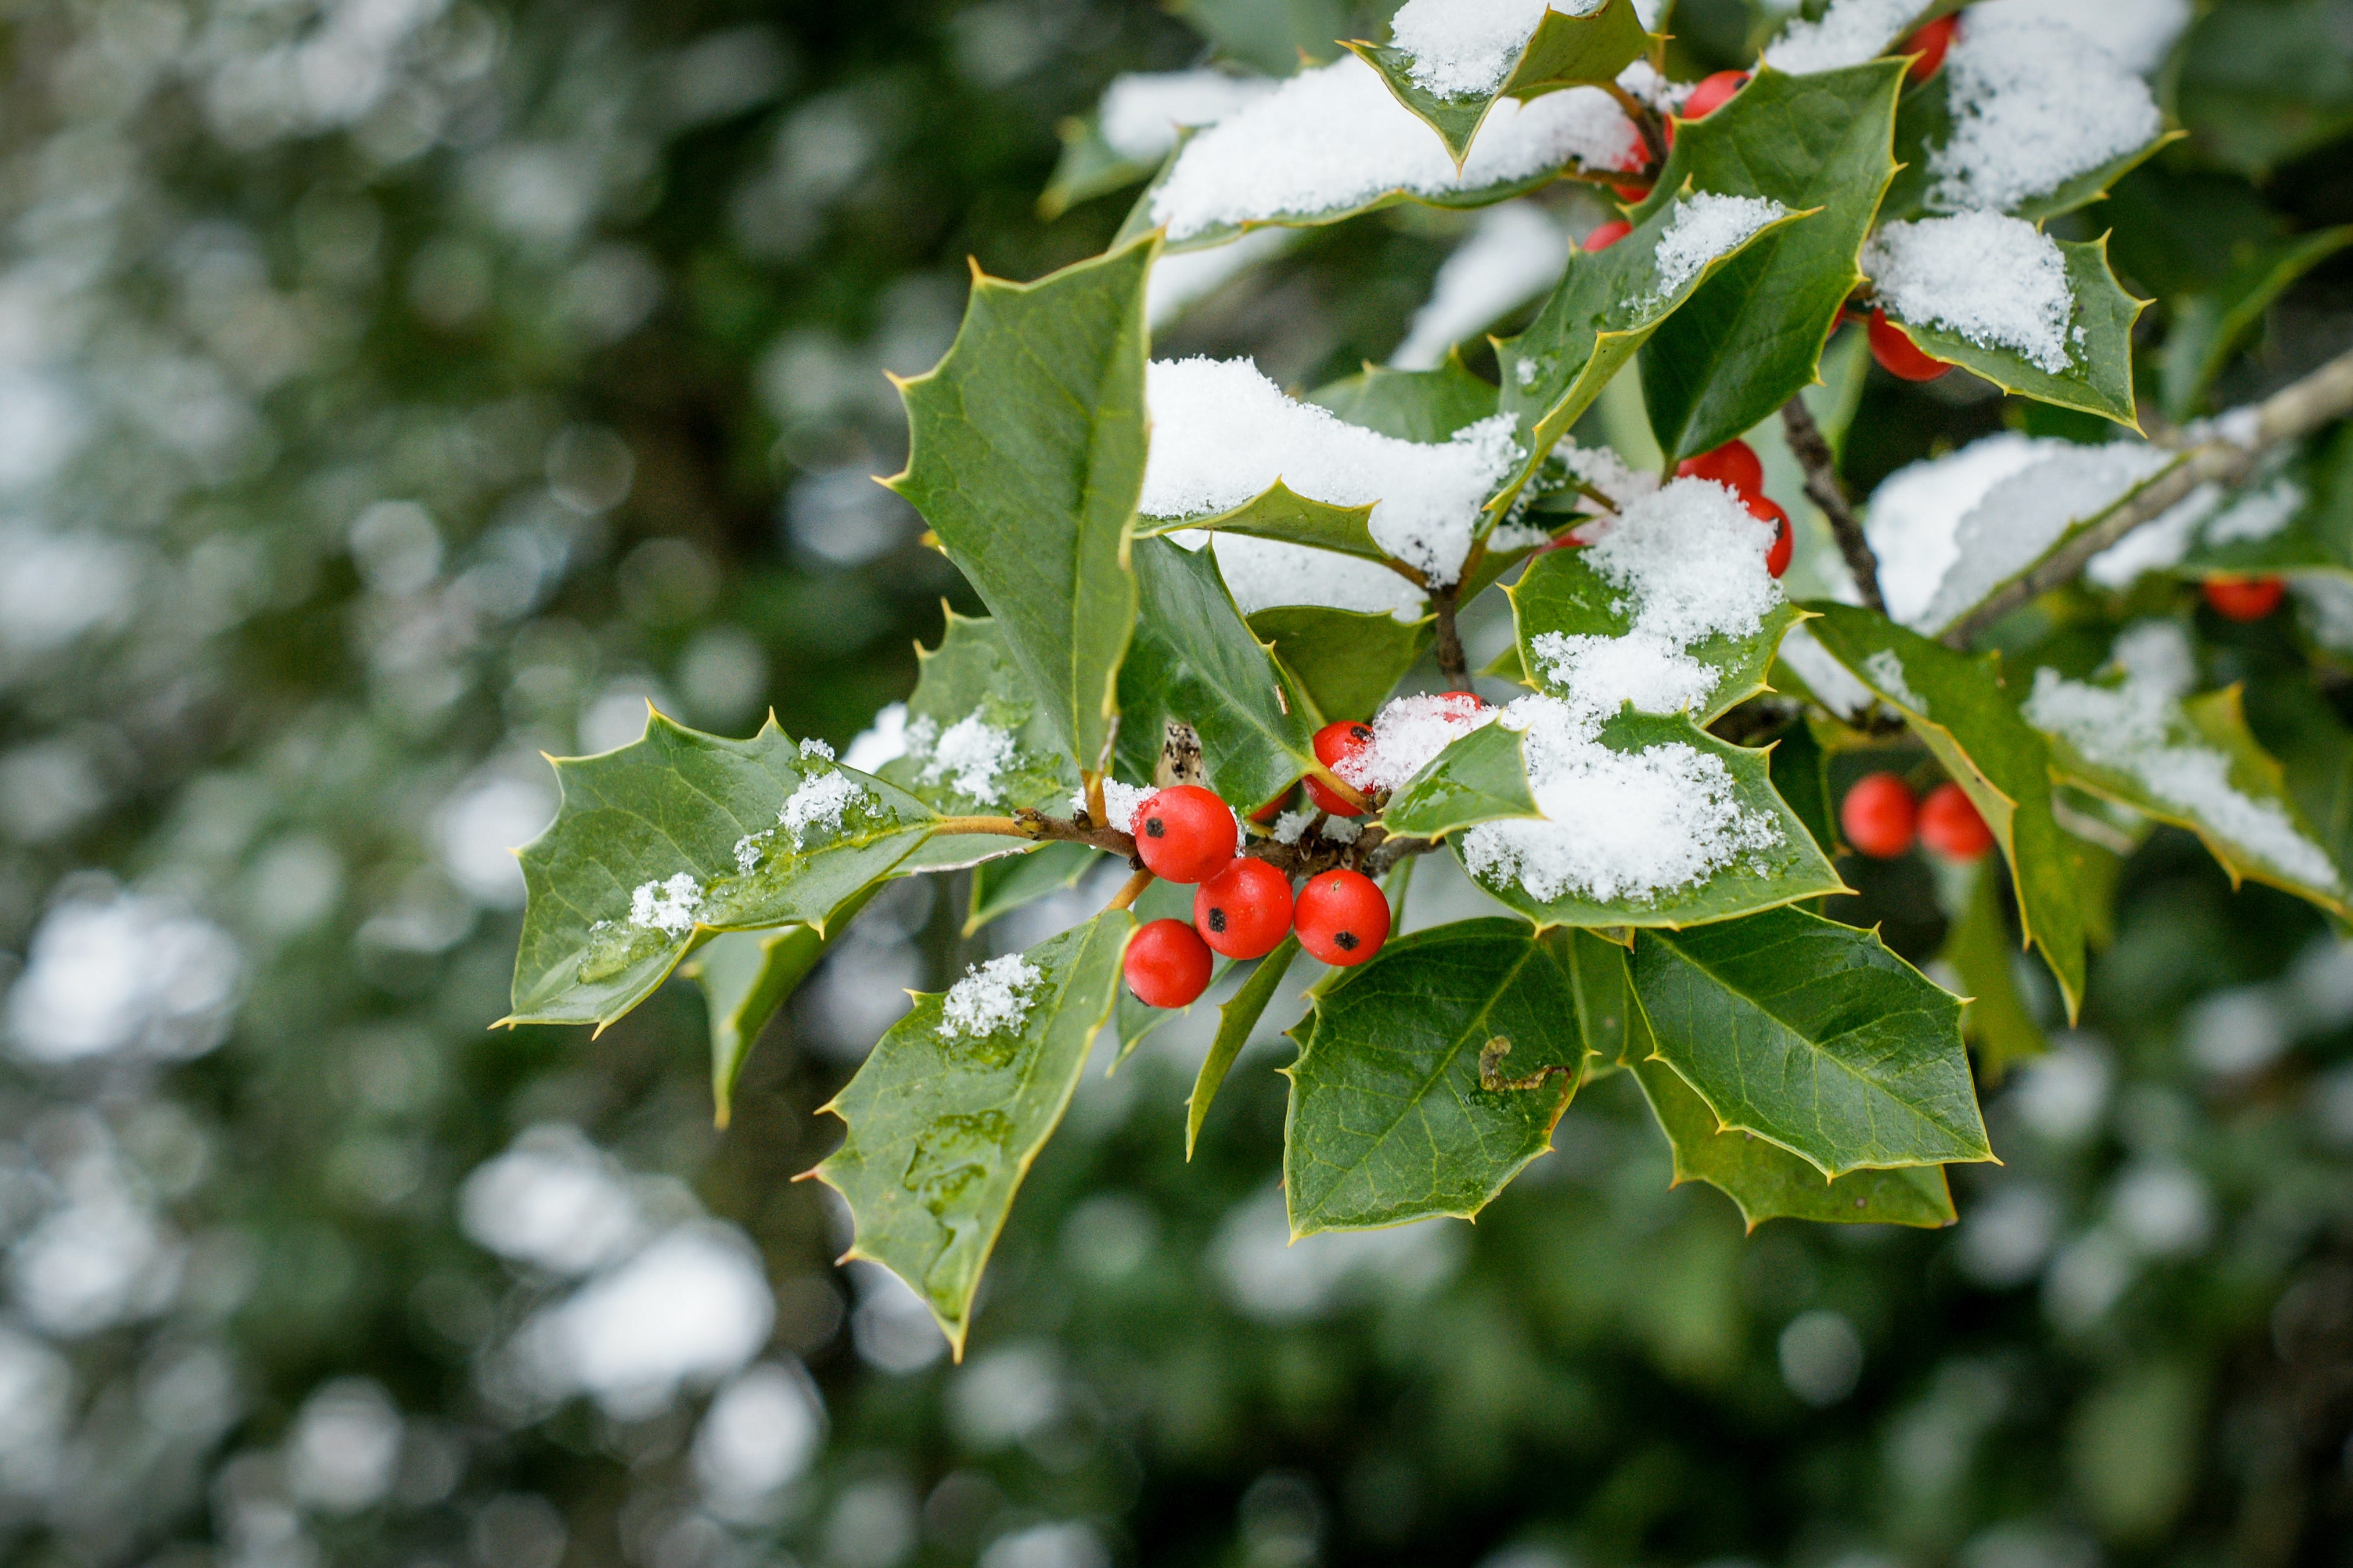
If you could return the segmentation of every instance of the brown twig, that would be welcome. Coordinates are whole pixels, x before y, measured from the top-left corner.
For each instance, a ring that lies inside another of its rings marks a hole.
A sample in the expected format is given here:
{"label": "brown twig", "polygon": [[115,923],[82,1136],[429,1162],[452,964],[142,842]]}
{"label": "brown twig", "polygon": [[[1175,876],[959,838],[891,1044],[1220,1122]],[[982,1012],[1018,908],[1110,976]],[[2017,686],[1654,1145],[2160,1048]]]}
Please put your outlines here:
{"label": "brown twig", "polygon": [[1787,443],[1805,471],[1805,491],[1828,520],[1842,556],[1865,605],[1875,612],[1885,613],[1875,557],[1857,520],[1838,471],[1836,458],[1799,394],[1790,397],[1781,409]]}
{"label": "brown twig", "polygon": [[1457,597],[1459,584],[1430,589],[1430,601],[1434,613],[1435,657],[1441,674],[1449,682],[1460,687],[1468,687],[1467,658],[1457,626]]}
{"label": "brown twig", "polygon": [[2074,578],[2091,560],[2143,524],[2157,519],[2207,483],[2230,483],[2244,477],[2268,448],[2309,434],[2353,412],[2353,352],[2330,361],[2259,404],[2237,410],[2200,432],[2202,438],[2186,449],[2182,460],[2148,483],[2098,523],[2073,537],[2035,568],[2003,586],[1943,634],[1946,644],[1961,648],[2007,614]]}

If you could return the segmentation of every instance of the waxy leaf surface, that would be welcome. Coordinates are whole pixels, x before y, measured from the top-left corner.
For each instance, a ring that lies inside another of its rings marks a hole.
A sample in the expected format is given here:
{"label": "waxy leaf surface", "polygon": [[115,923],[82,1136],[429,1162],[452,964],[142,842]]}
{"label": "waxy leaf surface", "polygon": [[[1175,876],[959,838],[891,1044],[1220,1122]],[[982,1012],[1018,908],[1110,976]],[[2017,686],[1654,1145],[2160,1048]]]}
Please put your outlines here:
{"label": "waxy leaf surface", "polygon": [[1401,104],[1435,130],[1459,167],[1496,100],[1508,96],[1524,100],[1572,86],[1612,84],[1620,72],[1643,54],[1650,41],[1632,0],[1607,0],[1590,15],[1576,16],[1547,8],[1504,81],[1493,92],[1441,96],[1413,79],[1418,61],[1410,52],[1393,47],[1353,41],[1346,46],[1375,68]]}
{"label": "waxy leaf surface", "polygon": [[1369,365],[1355,375],[1327,384],[1307,395],[1305,401],[1329,410],[1344,421],[1399,439],[1432,444],[1443,442],[1465,427],[1498,412],[1498,388],[1467,370],[1457,351],[1450,351],[1444,363],[1433,370],[1402,370]]}
{"label": "waxy leaf surface", "polygon": [[1354,612],[1318,606],[1275,606],[1250,616],[1247,622],[1253,634],[1272,647],[1274,655],[1303,691],[1320,722],[1368,720],[1429,647],[1432,637],[1431,621],[1400,622],[1385,612]]}

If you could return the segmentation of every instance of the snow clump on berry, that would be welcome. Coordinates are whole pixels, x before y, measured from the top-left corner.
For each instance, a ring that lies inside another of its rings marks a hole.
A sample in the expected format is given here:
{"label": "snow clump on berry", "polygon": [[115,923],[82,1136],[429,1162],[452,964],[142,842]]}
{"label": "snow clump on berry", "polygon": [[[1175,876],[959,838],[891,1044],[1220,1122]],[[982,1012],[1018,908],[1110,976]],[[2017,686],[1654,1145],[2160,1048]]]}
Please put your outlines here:
{"label": "snow clump on berry", "polygon": [[1344,757],[1333,769],[1345,782],[1360,790],[1391,792],[1403,785],[1454,741],[1495,720],[1500,710],[1489,707],[1472,711],[1461,701],[1433,695],[1416,695],[1396,699],[1384,707],[1372,724],[1374,740],[1351,756]]}
{"label": "snow clump on berry", "polygon": [[664,880],[649,880],[638,886],[632,892],[630,923],[640,928],[658,930],[673,936],[682,935],[691,929],[702,904],[702,892],[694,875],[682,871]]}
{"label": "snow clump on berry", "polygon": [[966,974],[951,987],[944,998],[940,1031],[942,1037],[981,1037],[1002,1032],[1018,1032],[1024,1025],[1033,1002],[1033,992],[1044,978],[1043,972],[1019,954],[1006,954],[967,968]]}
{"label": "snow clump on berry", "polygon": [[1889,314],[1908,324],[1942,327],[1983,348],[2010,348],[2046,373],[2061,374],[2073,363],[2068,344],[2074,307],[2064,258],[2055,241],[2026,220],[1975,211],[1948,217],[1887,224],[1866,244],[1861,262]]}
{"label": "snow clump on berry", "polygon": [[2147,145],[2162,130],[2161,116],[2147,85],[2107,52],[2068,26],[2024,16],[1968,16],[1945,66],[1953,130],[1949,139],[1929,155],[1931,208],[2012,210],[2030,199],[2054,192],[2069,180]]}

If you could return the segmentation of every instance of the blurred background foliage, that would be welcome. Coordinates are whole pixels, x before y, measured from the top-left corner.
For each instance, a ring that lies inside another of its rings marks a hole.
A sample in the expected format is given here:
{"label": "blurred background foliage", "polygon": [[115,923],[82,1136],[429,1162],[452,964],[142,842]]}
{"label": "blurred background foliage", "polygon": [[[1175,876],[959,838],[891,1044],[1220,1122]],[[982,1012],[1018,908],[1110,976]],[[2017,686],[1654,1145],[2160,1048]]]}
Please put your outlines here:
{"label": "blurred background foliage", "polygon": [[[1084,113],[1113,74],[1200,62],[1202,35],[1141,0],[873,0],[860,5],[448,0],[7,0],[0,19],[0,1563],[443,1568],[1399,1563],[1573,1568],[1630,1563],[2008,1568],[2353,1561],[2353,954],[2303,904],[2225,879],[2187,837],[2159,832],[2127,859],[2083,1027],[1988,1095],[2000,1165],[1960,1172],[1961,1225],[1935,1235],[1741,1224],[1712,1190],[1668,1188],[1668,1156],[1620,1076],[1580,1097],[1545,1159],[1480,1221],[1285,1244],[1275,1172],[1286,1052],[1271,1017],[1186,1165],[1178,1111],[1202,1038],[1189,1019],[1087,1088],[1018,1206],[961,1368],[903,1288],[830,1263],[844,1230],[804,1171],[839,1134],[813,1114],[917,986],[1069,917],[1049,904],[967,940],[959,879],[895,885],[766,1036],[723,1135],[712,1126],[702,1000],[680,984],[599,1038],[556,1029],[496,1035],[522,892],[509,856],[553,811],[544,752],[598,751],[636,736],[646,705],[740,734],[771,704],[788,731],[844,743],[905,689],[955,584],[875,475],[904,456],[892,373],[926,369],[954,332],[967,266],[1028,278],[1099,248],[1124,198],[1039,216],[1062,116]],[[2158,78],[2189,134],[2096,211],[2160,341],[2252,245],[2353,219],[2353,15],[2340,0],[2239,0],[2204,13]],[[1162,335],[1161,353],[1249,353],[1293,386],[1388,356],[1472,218],[1407,208],[1314,234],[1203,300]],[[1854,484],[2026,414],[1993,396],[1871,380],[1845,451]],[[2353,342],[2353,267],[2332,260],[2288,287],[2222,382],[2236,400]],[[1861,869],[1859,908],[1924,961],[1945,934],[1931,867]],[[1190,2],[1237,58],[1281,58],[1292,9],[1325,37],[1347,7]],[[1768,12],[1686,0],[1674,75],[1743,62]],[[2295,629],[2199,621],[2223,669],[2301,665]]]}

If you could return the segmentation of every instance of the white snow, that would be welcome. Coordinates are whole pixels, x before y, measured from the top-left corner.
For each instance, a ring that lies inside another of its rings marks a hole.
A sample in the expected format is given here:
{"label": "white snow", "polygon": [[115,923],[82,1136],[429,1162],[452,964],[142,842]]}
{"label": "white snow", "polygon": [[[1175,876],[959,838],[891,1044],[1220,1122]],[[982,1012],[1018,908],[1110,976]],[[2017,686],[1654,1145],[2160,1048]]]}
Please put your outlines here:
{"label": "white snow", "polygon": [[1633,469],[1614,449],[1607,447],[1581,447],[1572,437],[1564,437],[1553,450],[1568,472],[1606,498],[1620,511],[1661,489],[1661,479],[1655,472]]}
{"label": "white snow", "polygon": [[944,998],[940,1033],[943,1037],[981,1037],[1002,1032],[1018,1032],[1024,1026],[1033,1000],[1032,993],[1044,978],[1043,972],[1018,954],[1006,954],[967,968],[966,975],[953,985]]}
{"label": "white snow", "polygon": [[1188,309],[1250,268],[1290,248],[1302,231],[1278,226],[1251,230],[1230,244],[1197,251],[1161,254],[1155,261],[1147,282],[1145,309],[1148,325],[1156,330],[1183,315]]}
{"label": "white snow", "polygon": [[908,708],[904,702],[893,702],[878,711],[871,727],[855,737],[842,761],[850,769],[870,773],[908,753]]}
{"label": "white snow", "polygon": [[985,804],[997,804],[1001,798],[997,777],[1018,761],[1018,750],[1015,737],[1008,731],[988,724],[977,710],[939,734],[918,777],[920,783],[930,784],[945,781],[954,791]]}
{"label": "white snow", "polygon": [[[1250,361],[1196,359],[1151,364],[1146,387],[1154,425],[1140,509],[1147,516],[1179,519],[1218,513],[1243,505],[1281,479],[1303,497],[1343,507],[1374,503],[1368,528],[1381,548],[1441,584],[1454,581],[1470,549],[1482,504],[1522,458],[1510,414],[1500,414],[1469,426],[1445,443],[1410,443],[1348,424],[1326,410],[1289,398]],[[1222,547],[1219,555],[1239,598],[1261,596],[1244,592]],[[1294,597],[1267,603],[1322,602]]]}
{"label": "white snow", "polygon": [[1940,210],[2010,209],[2148,143],[2161,130],[2161,117],[2147,85],[2105,50],[2065,26],[2025,16],[1972,13],[1966,16],[1945,68],[1954,131],[1947,142],[1929,154],[1930,205]]}
{"label": "white snow", "polygon": [[2085,567],[2085,578],[2098,585],[2118,591],[2127,588],[2144,574],[2170,568],[2185,558],[2200,527],[2222,503],[2226,491],[2218,484],[2209,483],[2197,487],[2183,500],[2092,558]]}
{"label": "white snow", "polygon": [[[1566,233],[1532,203],[1512,202],[1486,210],[1470,238],[1451,254],[1437,273],[1430,298],[1419,309],[1389,363],[1399,369],[1421,370],[1439,367],[1451,349],[1494,324],[1512,310],[1556,286],[1565,270],[1569,246]],[[1235,247],[1201,254],[1221,256]]]}
{"label": "white snow", "polygon": [[1978,17],[2011,16],[2031,17],[2065,25],[2105,49],[2136,74],[2147,76],[2157,70],[2192,16],[2191,0],[1982,0],[1972,14]]}
{"label": "white snow", "polygon": [[2195,663],[2183,631],[2168,623],[2147,623],[2119,638],[2115,651],[2123,679],[2114,687],[2067,680],[2049,668],[2040,668],[2023,712],[2031,724],[2063,738],[2090,763],[2128,774],[2153,796],[2289,879],[2330,891],[2341,887],[2341,876],[2326,851],[2305,836],[2279,803],[2251,798],[2230,784],[2228,756],[2204,744],[2179,706],[2194,678]]}
{"label": "white snow", "polygon": [[1778,39],[1764,51],[1764,62],[1791,74],[1814,74],[1860,64],[1885,54],[1904,36],[1913,16],[1922,8],[1920,0],[1835,0],[1818,21],[1793,20]]}
{"label": "white snow", "polygon": [[1504,86],[1548,8],[1581,17],[1600,10],[1605,0],[1563,0],[1551,8],[1543,0],[1408,0],[1392,19],[1391,45],[1415,58],[1409,74],[1416,84],[1442,98],[1492,96]]}
{"label": "white snow", "polygon": [[2207,545],[2219,545],[2235,542],[2256,542],[2278,535],[2303,510],[2310,497],[2304,487],[2292,479],[2283,478],[2242,495],[2204,527],[2202,537]]}
{"label": "white snow", "polygon": [[835,752],[828,743],[818,738],[809,737],[798,742],[798,754],[805,759],[819,759],[828,762],[835,761]]}
{"label": "white snow", "polygon": [[[1213,547],[1223,575],[1241,612],[1247,616],[1277,605],[1312,605],[1363,613],[1388,614],[1401,621],[1417,620],[1425,611],[1425,595],[1406,578],[1378,563],[1290,543],[1221,532],[1215,536]],[[1207,540],[1198,532],[1173,536],[1187,548],[1199,548]]]}
{"label": "white snow", "polygon": [[664,880],[648,880],[632,890],[630,923],[640,928],[658,930],[674,936],[684,934],[692,928],[702,902],[702,891],[695,877],[690,872],[680,872]]}
{"label": "white snow", "polygon": [[1466,705],[1431,693],[1395,698],[1373,720],[1374,742],[1335,764],[1334,771],[1344,780],[1362,791],[1388,793],[1403,785],[1454,741],[1496,720],[1501,710],[1488,706],[1472,710]]}
{"label": "white snow", "polygon": [[831,834],[839,830],[845,810],[868,798],[868,792],[846,773],[832,769],[808,775],[785,804],[778,818],[797,848],[803,847],[807,835],[813,828]]}
{"label": "white snow", "polygon": [[1659,895],[1698,883],[1746,856],[1762,854],[1784,842],[1773,819],[1742,805],[1723,760],[1681,742],[1623,753],[1598,743],[1599,719],[1558,699],[1531,695],[1511,704],[1501,721],[1523,731],[1530,789],[1545,818],[1488,822],[1474,827],[1461,839],[1464,864],[1475,879],[1491,886],[1514,879],[1535,899],[1549,901],[1570,894],[1598,901],[1653,902]]}
{"label": "white snow", "polygon": [[1353,208],[1396,191],[1436,198],[1547,174],[1572,161],[1589,168],[1615,168],[1640,145],[1638,133],[1606,91],[1585,87],[1546,94],[1524,104],[1508,99],[1494,104],[1459,175],[1440,138],[1393,97],[1376,70],[1352,55],[1307,71],[1190,139],[1151,199],[1152,217],[1177,242],[1217,227],[1303,218]]}
{"label": "white snow", "polygon": [[1685,651],[1690,645],[1715,637],[1752,637],[1782,595],[1763,563],[1775,530],[1747,511],[1729,488],[1702,480],[1683,479],[1632,504],[1584,552],[1583,563],[1624,596],[1615,604],[1633,623],[1623,637],[1545,632],[1530,644],[1545,677],[1581,712],[1606,716],[1630,703],[1640,712],[1677,712],[1703,701],[1715,688],[1717,672]]}
{"label": "white snow", "polygon": [[1877,704],[1876,694],[1822,647],[1805,625],[1795,626],[1783,639],[1778,655],[1805,683],[1813,695],[1834,712],[1851,719],[1860,717]]}
{"label": "white snow", "polygon": [[1861,262],[1888,313],[1907,323],[1944,328],[1981,347],[2010,349],[2047,373],[2063,374],[2073,363],[2067,342],[2074,309],[2064,258],[2054,240],[2025,221],[1983,211],[1886,225],[1865,246]]}
{"label": "white snow", "polygon": [[1676,295],[1710,263],[1737,248],[1758,230],[1786,216],[1788,209],[1777,200],[1698,192],[1675,201],[1668,226],[1652,253],[1659,283],[1643,305],[1653,308]]}
{"label": "white snow", "polygon": [[1909,465],[1885,479],[1872,497],[1863,531],[1877,558],[1880,584],[1891,617],[1915,626],[1957,556],[1957,528],[1992,486],[2040,460],[2056,446],[2009,432],[1982,438],[1951,454]]}
{"label": "white snow", "polygon": [[1882,648],[1872,653],[1863,661],[1864,671],[1875,688],[1912,712],[1926,715],[1928,710],[1926,703],[1909,685],[1902,658],[1892,648]]}
{"label": "white snow", "polygon": [[1114,79],[1105,91],[1099,109],[1098,123],[1103,141],[1122,157],[1134,163],[1158,163],[1176,145],[1180,127],[1200,127],[1217,122],[1271,91],[1276,84],[1264,79],[1239,77],[1213,69],[1200,68],[1161,73],[1127,73]]}
{"label": "white snow", "polygon": [[[1141,805],[1157,791],[1154,788],[1135,786],[1107,777],[1103,782],[1104,808],[1110,821],[1105,825],[1124,832],[1133,833],[1134,817]],[[1084,791],[1073,792],[1071,803],[1073,813],[1085,808],[1086,801]]]}

